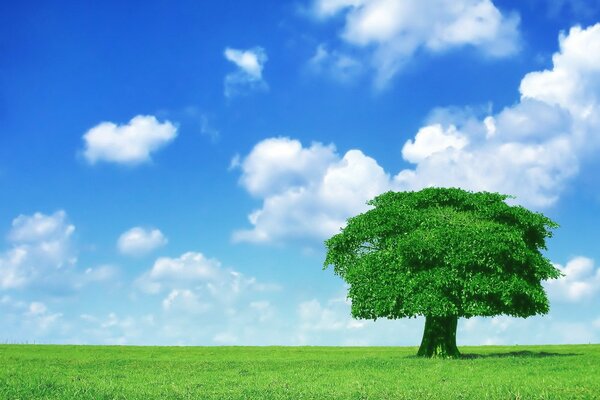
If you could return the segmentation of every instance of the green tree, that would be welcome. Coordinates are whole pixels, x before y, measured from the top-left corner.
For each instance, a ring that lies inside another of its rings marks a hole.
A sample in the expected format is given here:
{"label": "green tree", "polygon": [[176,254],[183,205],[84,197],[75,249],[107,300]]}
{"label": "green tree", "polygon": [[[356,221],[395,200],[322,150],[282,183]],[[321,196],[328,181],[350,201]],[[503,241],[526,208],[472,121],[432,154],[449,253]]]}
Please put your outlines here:
{"label": "green tree", "polygon": [[545,238],[553,236],[549,228],[557,228],[557,224],[542,214],[530,211],[523,207],[509,205],[504,201],[511,196],[487,192],[471,192],[455,188],[428,188],[415,192],[386,192],[368,202],[373,208],[348,220],[342,231],[325,241],[327,251],[324,267],[333,266],[334,272],[347,282],[352,316],[359,319],[396,318],[426,316],[425,328],[418,355],[426,357],[460,357],[456,342],[457,321],[461,317],[507,315],[521,317],[548,313],[549,302],[540,281],[561,277],[561,274],[539,250],[546,249]]}

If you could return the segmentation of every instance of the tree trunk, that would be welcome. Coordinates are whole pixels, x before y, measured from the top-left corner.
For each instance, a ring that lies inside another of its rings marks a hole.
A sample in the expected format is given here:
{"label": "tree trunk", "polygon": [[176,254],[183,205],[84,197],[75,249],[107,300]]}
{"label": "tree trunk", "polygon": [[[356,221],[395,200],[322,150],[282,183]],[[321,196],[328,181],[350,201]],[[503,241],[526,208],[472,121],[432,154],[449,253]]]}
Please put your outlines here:
{"label": "tree trunk", "polygon": [[426,316],[426,321],[422,341],[419,349],[417,355],[422,357],[437,358],[460,358],[460,353],[456,345],[456,335],[458,316],[438,317]]}

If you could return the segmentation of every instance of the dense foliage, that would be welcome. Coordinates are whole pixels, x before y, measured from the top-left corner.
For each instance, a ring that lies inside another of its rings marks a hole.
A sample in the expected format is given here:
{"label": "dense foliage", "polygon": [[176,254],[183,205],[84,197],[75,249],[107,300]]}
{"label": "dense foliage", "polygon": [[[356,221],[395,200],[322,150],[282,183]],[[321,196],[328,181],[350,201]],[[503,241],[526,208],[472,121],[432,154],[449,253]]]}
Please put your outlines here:
{"label": "dense foliage", "polygon": [[429,188],[414,192],[387,192],[368,202],[373,208],[348,220],[346,226],[338,233],[325,242],[327,251],[324,267],[333,266],[335,272],[349,284],[348,296],[352,302],[352,316],[365,319],[414,317],[420,315],[431,317],[461,317],[505,315],[524,317],[549,312],[549,303],[541,281],[559,277],[560,273],[540,251],[546,248],[545,240],[552,235],[551,228],[557,228],[557,224],[540,213],[533,212],[521,206],[511,206],[504,201],[511,196],[486,192],[470,192],[455,188]]}

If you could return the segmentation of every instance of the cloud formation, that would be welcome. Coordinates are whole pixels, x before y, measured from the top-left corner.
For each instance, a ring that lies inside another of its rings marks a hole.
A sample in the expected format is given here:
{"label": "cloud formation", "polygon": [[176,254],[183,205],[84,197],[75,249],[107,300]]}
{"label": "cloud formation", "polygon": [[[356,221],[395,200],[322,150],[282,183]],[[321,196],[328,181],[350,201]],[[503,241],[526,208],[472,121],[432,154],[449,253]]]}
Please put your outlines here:
{"label": "cloud formation", "polygon": [[93,165],[99,162],[106,162],[133,165],[151,161],[151,154],[173,141],[177,135],[177,127],[169,121],[160,122],[152,115],[137,115],[126,124],[120,125],[110,122],[102,122],[89,130],[83,135],[84,145],[83,154],[88,163]]}
{"label": "cloud formation", "polygon": [[158,248],[167,244],[168,240],[159,229],[147,229],[140,227],[133,227],[120,235],[117,244],[119,251],[124,254],[135,256],[147,254]]}
{"label": "cloud formation", "polygon": [[272,242],[287,239],[300,239],[306,236],[323,238],[337,231],[344,223],[347,216],[367,210],[365,202],[374,196],[389,188],[391,184],[390,178],[375,161],[358,150],[350,150],[341,159],[332,145],[326,146],[316,142],[304,149],[299,141],[287,138],[271,138],[259,142],[238,166],[243,171],[239,182],[250,194],[263,199],[263,207],[249,214],[249,220],[253,227],[249,230],[239,230],[233,233],[233,241]]}
{"label": "cloud formation", "polygon": [[50,279],[62,270],[68,270],[75,264],[76,259],[71,240],[72,235],[75,230],[74,225],[68,223],[66,213],[61,210],[49,215],[38,213],[31,215],[20,215],[13,220],[12,227],[7,236],[11,247],[0,255],[0,289],[15,289]]}
{"label": "cloud formation", "polygon": [[34,343],[39,342],[44,343],[48,337],[54,337],[63,335],[67,329],[68,322],[66,322],[63,313],[50,310],[46,303],[37,300],[33,301],[26,301],[18,300],[7,295],[0,296],[0,323],[3,327],[4,341],[19,343]]}
{"label": "cloud formation", "polygon": [[[403,158],[415,164],[415,168],[402,171],[394,178],[401,187],[416,189],[428,186],[457,186],[474,190],[498,191],[518,196],[519,203],[537,208],[549,207],[556,202],[567,183],[579,170],[580,160],[590,156],[600,146],[600,136],[596,134],[600,128],[600,23],[585,29],[575,27],[559,38],[560,49],[553,57],[553,66],[550,70],[532,72],[524,76],[520,85],[521,101],[495,114],[480,118],[474,115],[470,117],[455,117],[449,111],[440,126],[434,117],[430,124],[420,130],[414,141],[407,141],[403,149]],[[421,143],[431,152],[425,158],[411,158],[411,149],[419,143],[419,136],[427,130],[436,130],[436,143],[455,143],[441,148]]]}
{"label": "cloud formation", "polygon": [[260,47],[256,47],[244,50],[229,48],[224,49],[224,57],[236,66],[237,71],[227,74],[224,80],[224,93],[226,97],[232,97],[236,95],[244,94],[258,90],[267,90],[268,86],[266,82],[263,78],[263,72],[264,66],[268,59],[267,55],[264,49]]}
{"label": "cloud formation", "polygon": [[470,46],[489,57],[505,57],[518,52],[520,39],[519,30],[519,16],[514,13],[504,14],[489,0],[450,0],[438,1],[408,0],[404,1],[388,0],[314,0],[312,8],[315,17],[324,20],[343,14],[346,20],[339,38],[346,44],[365,51],[369,55],[371,66],[376,72],[375,86],[383,88],[397,72],[419,51],[426,51],[434,54],[457,48]]}
{"label": "cloud formation", "polygon": [[260,292],[279,289],[276,285],[263,284],[252,278],[230,268],[223,268],[219,260],[205,257],[202,253],[194,252],[187,252],[176,258],[162,257],[157,259],[151,269],[140,276],[136,281],[136,286],[143,292],[150,294],[167,294],[162,303],[164,309],[209,310],[214,303],[221,304],[233,304],[240,297],[252,292]]}
{"label": "cloud formation", "polygon": [[558,264],[553,264],[565,275],[557,280],[550,280],[544,284],[549,294],[551,301],[555,300],[560,302],[577,303],[590,300],[600,293],[600,268],[596,268],[592,259],[580,256],[570,259],[565,266]]}
{"label": "cloud formation", "polygon": [[108,265],[103,265],[82,270],[77,268],[77,251],[73,238],[75,226],[69,222],[65,211],[61,210],[49,215],[38,212],[31,215],[20,215],[13,220],[11,229],[7,235],[9,245],[8,249],[0,253],[0,290],[15,290],[32,288],[39,292],[50,292],[56,294],[68,293],[82,288],[90,284],[96,284],[109,281],[118,275],[118,268]]}
{"label": "cloud formation", "polygon": [[569,181],[579,170],[580,160],[590,156],[600,145],[600,53],[600,23],[586,29],[575,27],[560,36],[560,49],[553,57],[553,69],[525,74],[520,86],[521,100],[497,113],[480,115],[469,110],[441,109],[433,111],[426,125],[419,129],[414,138],[407,140],[402,148],[402,158],[415,166],[403,169],[393,176],[388,173],[373,159],[356,149],[350,150],[342,156],[336,153],[334,146],[314,143],[304,148],[299,141],[288,138],[270,138],[257,143],[248,155],[235,163],[241,170],[240,184],[252,195],[262,199],[262,207],[253,211],[248,217],[253,229],[234,231],[233,240],[265,243],[307,237],[323,239],[337,232],[348,217],[367,210],[366,201],[387,190],[419,190],[425,187],[460,187],[468,190],[499,192],[516,196],[519,204],[536,209],[541,209],[555,204]]}

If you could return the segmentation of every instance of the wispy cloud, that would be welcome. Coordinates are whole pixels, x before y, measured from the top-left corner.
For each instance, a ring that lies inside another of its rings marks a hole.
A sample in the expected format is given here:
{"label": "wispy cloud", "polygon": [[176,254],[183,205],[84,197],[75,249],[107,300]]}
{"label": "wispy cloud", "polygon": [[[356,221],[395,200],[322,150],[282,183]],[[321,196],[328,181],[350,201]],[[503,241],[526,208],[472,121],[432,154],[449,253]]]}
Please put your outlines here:
{"label": "wispy cloud", "polygon": [[265,50],[261,47],[256,47],[244,50],[229,48],[224,49],[224,57],[236,66],[237,70],[231,73],[227,74],[224,80],[224,93],[226,97],[232,97],[237,95],[246,94],[253,91],[268,90],[268,85],[263,77],[263,70],[268,58]]}
{"label": "wispy cloud", "polygon": [[[345,15],[345,23],[339,38],[346,44],[363,50],[369,59],[370,67],[376,71],[375,85],[379,88],[385,87],[398,71],[421,50],[435,54],[462,47],[472,47],[488,57],[505,57],[516,53],[520,48],[519,17],[516,13],[504,14],[489,0],[462,0],[458,1],[410,0],[405,1],[387,0],[313,0],[312,5],[313,14],[322,21],[341,14]],[[344,60],[338,55],[337,60]]]}

